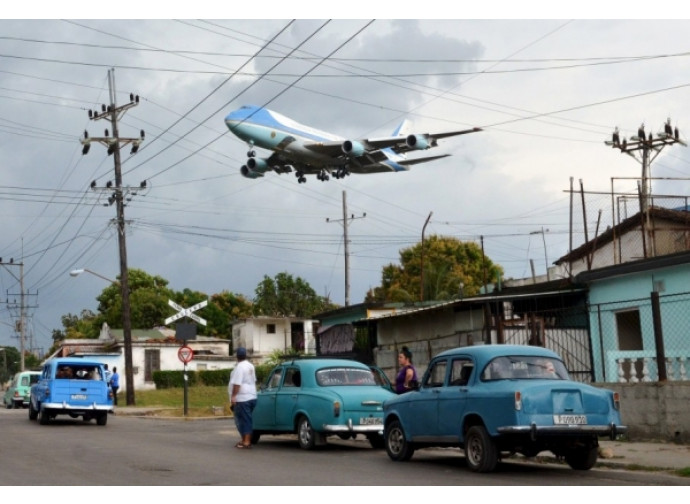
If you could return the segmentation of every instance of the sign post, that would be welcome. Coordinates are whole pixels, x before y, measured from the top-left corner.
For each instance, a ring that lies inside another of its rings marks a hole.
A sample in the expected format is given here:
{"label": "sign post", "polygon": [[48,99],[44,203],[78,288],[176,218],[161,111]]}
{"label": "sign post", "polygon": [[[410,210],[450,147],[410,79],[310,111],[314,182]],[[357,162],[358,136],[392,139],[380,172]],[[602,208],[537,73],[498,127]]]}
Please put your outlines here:
{"label": "sign post", "polygon": [[[187,365],[193,358],[194,352],[185,342],[196,339],[196,326],[192,324],[178,323],[176,331],[176,339],[180,339],[184,341],[183,345],[178,351],[178,358],[184,365],[184,416],[186,417],[188,413],[188,384]],[[181,318],[186,317],[191,319],[200,324],[206,326],[208,321],[194,314],[193,312],[207,306],[209,301],[205,300],[189,308],[184,308],[173,301],[169,299],[168,304],[178,312],[174,315],[165,319],[166,325]]]}
{"label": "sign post", "polygon": [[178,351],[178,357],[184,365],[184,373],[183,377],[184,381],[184,406],[183,413],[186,418],[188,411],[188,384],[187,365],[193,358],[193,351],[189,346],[183,345]]}

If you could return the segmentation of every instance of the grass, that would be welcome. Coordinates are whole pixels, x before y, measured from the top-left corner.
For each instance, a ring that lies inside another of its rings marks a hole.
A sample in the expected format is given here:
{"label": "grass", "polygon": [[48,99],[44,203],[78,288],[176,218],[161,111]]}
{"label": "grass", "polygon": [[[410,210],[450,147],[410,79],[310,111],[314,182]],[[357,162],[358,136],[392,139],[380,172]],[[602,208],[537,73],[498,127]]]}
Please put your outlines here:
{"label": "grass", "polygon": [[[188,388],[187,404],[188,408],[188,416],[207,416],[230,415],[228,394],[226,386],[196,386]],[[140,390],[135,392],[136,407],[158,409],[155,414],[161,416],[184,416],[184,388],[172,388],[159,390]]]}

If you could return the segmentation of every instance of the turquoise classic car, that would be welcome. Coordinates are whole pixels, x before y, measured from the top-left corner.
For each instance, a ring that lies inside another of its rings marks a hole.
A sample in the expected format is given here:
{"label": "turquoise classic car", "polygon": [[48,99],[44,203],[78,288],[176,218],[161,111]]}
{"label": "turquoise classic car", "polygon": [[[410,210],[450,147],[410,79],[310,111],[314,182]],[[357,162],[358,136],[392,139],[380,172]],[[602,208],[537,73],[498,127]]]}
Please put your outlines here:
{"label": "turquoise classic car", "polygon": [[113,409],[113,394],[105,379],[105,369],[102,363],[81,358],[53,358],[44,363],[38,382],[31,387],[29,406],[29,420],[38,420],[41,425],[47,425],[59,415],[67,415],[73,418],[81,417],[85,422],[95,418],[97,424],[103,426],[107,424],[108,415]]}
{"label": "turquoise classic car", "polygon": [[21,371],[23,372],[16,373],[10,385],[3,396],[3,401],[7,409],[18,408],[24,407],[29,404],[30,389],[33,384],[37,382],[40,375],[40,372],[30,371]]}
{"label": "turquoise classic car", "polygon": [[468,468],[476,472],[493,471],[502,456],[517,453],[532,457],[543,451],[549,451],[562,458],[574,469],[585,470],[592,468],[598,457],[598,437],[605,436],[613,439],[627,430],[621,423],[618,393],[570,380],[565,364],[558,354],[540,347],[507,345],[481,345],[445,351],[431,360],[418,389],[391,399],[384,404],[385,448],[390,458],[396,461],[408,461],[416,449],[434,446],[463,448]]}
{"label": "turquoise classic car", "polygon": [[338,359],[309,358],[287,361],[273,369],[258,393],[257,403],[253,416],[253,443],[258,442],[260,437],[267,434],[297,433],[300,448],[309,449],[325,444],[328,436],[336,435],[343,439],[353,438],[359,434],[366,436],[373,448],[383,448],[383,402],[395,395],[390,389],[390,383],[380,384],[381,376],[375,375],[370,367],[357,361]]}

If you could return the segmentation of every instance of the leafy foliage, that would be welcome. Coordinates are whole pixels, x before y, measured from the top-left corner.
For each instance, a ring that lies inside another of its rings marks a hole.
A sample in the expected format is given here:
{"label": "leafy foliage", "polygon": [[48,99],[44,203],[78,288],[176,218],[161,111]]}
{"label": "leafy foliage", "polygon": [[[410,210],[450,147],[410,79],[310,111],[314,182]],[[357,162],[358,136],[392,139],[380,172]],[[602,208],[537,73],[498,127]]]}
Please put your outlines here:
{"label": "leafy foliage", "polygon": [[312,287],[306,281],[299,277],[295,278],[286,272],[282,272],[271,278],[265,275],[262,281],[256,288],[253,309],[254,315],[264,315],[308,318],[317,313],[332,309],[333,305],[325,298],[316,294]]}
{"label": "leafy foliage", "polygon": [[[400,250],[400,265],[390,264],[383,267],[381,285],[367,292],[366,301],[397,302],[411,302],[423,300],[449,300],[477,294],[484,283],[492,282],[502,275],[502,268],[491,261],[474,242],[463,242],[455,238],[433,235],[424,242],[423,250],[421,242],[413,246]],[[424,287],[422,292],[421,285],[423,267]]]}

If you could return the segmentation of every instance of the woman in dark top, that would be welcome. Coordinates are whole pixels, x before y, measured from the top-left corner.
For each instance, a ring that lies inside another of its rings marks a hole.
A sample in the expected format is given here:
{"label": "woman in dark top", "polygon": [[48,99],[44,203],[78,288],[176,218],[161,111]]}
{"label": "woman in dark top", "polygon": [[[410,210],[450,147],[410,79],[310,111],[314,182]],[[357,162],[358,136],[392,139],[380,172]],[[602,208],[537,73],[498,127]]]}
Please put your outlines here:
{"label": "woman in dark top", "polygon": [[417,382],[418,378],[414,367],[412,364],[412,354],[406,346],[403,346],[398,356],[398,362],[400,366],[400,370],[396,378],[395,389],[398,394],[401,394],[412,390],[411,382]]}

